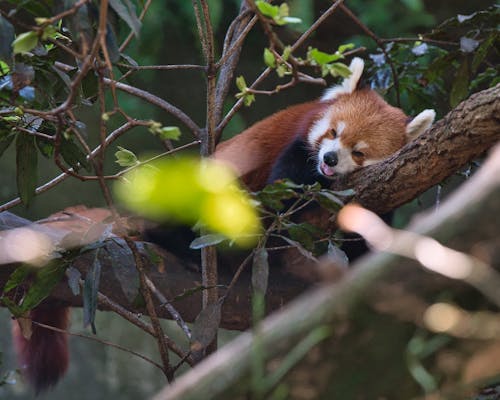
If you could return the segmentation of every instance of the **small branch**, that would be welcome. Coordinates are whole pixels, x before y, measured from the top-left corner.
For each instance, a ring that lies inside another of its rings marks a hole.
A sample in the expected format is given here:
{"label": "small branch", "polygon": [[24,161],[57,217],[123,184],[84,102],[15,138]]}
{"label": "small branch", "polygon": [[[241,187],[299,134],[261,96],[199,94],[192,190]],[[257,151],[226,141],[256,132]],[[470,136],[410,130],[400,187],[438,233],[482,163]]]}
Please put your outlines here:
{"label": "small branch", "polygon": [[[124,51],[131,41],[134,35],[134,31],[131,31],[126,38],[119,48],[120,54]],[[142,10],[138,18],[141,22],[143,20],[152,2],[152,0],[146,0],[146,1]]]}
{"label": "small branch", "polygon": [[125,347],[96,337],[78,333],[68,331],[55,327],[34,321],[31,321],[34,325],[53,331],[66,334],[71,336],[83,338],[88,340],[97,342],[105,345],[131,354],[153,365],[161,370],[163,370],[162,366],[151,359],[143,355]]}
{"label": "small branch", "polygon": [[146,280],[147,278],[142,258],[138,251],[135,243],[129,237],[123,237],[132,252],[137,270],[139,274],[141,292],[146,303],[146,307],[152,323],[160,352],[160,356],[162,360],[163,366],[162,370],[170,383],[173,379],[172,369],[170,365],[168,349],[167,343],[164,339],[165,335],[162,328],[157,315],[151,293]]}
{"label": "small branch", "polygon": [[[110,300],[108,297],[101,293],[98,293],[98,300],[99,304],[105,308],[114,312],[152,336],[155,337],[155,331],[152,325],[137,316],[136,314],[129,311],[120,305]],[[177,346],[177,344],[167,336],[165,334],[164,339],[170,349],[181,358],[186,360],[189,365],[193,366],[194,362],[190,356]]]}
{"label": "small branch", "polygon": [[126,84],[120,82],[112,81],[108,78],[104,78],[104,83],[108,85],[114,84],[117,89],[142,99],[164,110],[178,119],[187,127],[188,127],[196,138],[198,138],[200,127],[188,116],[181,110],[168,102],[148,92]]}
{"label": "small branch", "polygon": [[150,279],[146,275],[145,280],[148,287],[152,293],[156,296],[162,307],[165,307],[181,329],[182,329],[188,339],[191,339],[191,331],[178,312],[166,298],[158,289]]}
{"label": "small branch", "polygon": [[397,106],[401,108],[401,102],[399,90],[399,79],[394,63],[391,58],[384,45],[384,41],[381,39],[373,32],[363,23],[359,19],[353,12],[342,3],[341,7],[345,14],[349,17],[374,41],[384,54],[391,69],[392,74],[396,93],[396,98]]}
{"label": "small branch", "polygon": [[[111,133],[106,139],[106,144],[108,145],[125,133],[129,130],[136,126],[141,126],[145,124],[140,121],[129,121]],[[66,173],[62,173],[48,182],[36,188],[35,194],[40,194],[51,189],[69,177],[70,175]],[[20,196],[0,206],[0,212],[5,211],[17,205],[21,204]],[[98,145],[92,152],[88,157],[87,155],[87,160],[91,160],[98,155],[101,150],[101,145]],[[71,167],[70,171],[74,171]]]}
{"label": "small branch", "polygon": [[397,42],[416,42],[418,41],[433,44],[445,46],[457,46],[461,45],[457,42],[446,41],[440,40],[430,39],[423,37],[420,36],[416,38],[379,38],[380,42],[384,43]]}
{"label": "small branch", "polygon": [[163,65],[148,65],[144,66],[136,65],[138,66],[127,64],[121,63],[117,63],[118,66],[132,70],[136,71],[147,70],[178,70],[182,69],[189,70],[187,69],[202,70],[206,70],[206,66],[193,64],[185,64]]}

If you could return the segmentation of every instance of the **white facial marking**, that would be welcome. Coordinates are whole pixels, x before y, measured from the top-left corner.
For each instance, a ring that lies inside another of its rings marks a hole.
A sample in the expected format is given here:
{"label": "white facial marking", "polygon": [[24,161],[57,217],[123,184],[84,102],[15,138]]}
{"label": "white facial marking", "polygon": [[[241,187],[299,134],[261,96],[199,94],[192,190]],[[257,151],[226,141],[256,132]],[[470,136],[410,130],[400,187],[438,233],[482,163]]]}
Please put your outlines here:
{"label": "white facial marking", "polygon": [[322,135],[323,136],[329,129],[333,110],[330,108],[325,112],[323,116],[314,123],[310,129],[308,136],[308,141],[311,146],[315,146],[316,143]]}
{"label": "white facial marking", "polygon": [[356,57],[352,59],[349,68],[352,74],[347,78],[345,78],[341,84],[333,86],[325,91],[324,95],[321,97],[321,101],[325,101],[332,100],[336,98],[342,94],[349,94],[353,92],[356,88],[363,71],[364,67],[364,61],[360,58]]}
{"label": "white facial marking", "polygon": [[354,150],[358,151],[369,147],[369,146],[366,142],[362,141],[360,141],[353,147],[353,151]]}
{"label": "white facial marking", "polygon": [[337,127],[336,131],[338,138],[341,135],[344,130],[346,126],[346,123],[343,121],[339,121],[337,125]]}
{"label": "white facial marking", "polygon": [[[333,139],[326,139],[326,138],[321,141],[318,152],[317,167],[319,173],[324,176],[329,177],[333,175],[333,173],[338,174],[344,174],[352,171],[359,166],[352,160],[351,154],[351,150],[343,146],[339,138]],[[337,153],[338,162],[334,167],[329,167],[324,163],[323,158],[325,154],[332,151]]]}

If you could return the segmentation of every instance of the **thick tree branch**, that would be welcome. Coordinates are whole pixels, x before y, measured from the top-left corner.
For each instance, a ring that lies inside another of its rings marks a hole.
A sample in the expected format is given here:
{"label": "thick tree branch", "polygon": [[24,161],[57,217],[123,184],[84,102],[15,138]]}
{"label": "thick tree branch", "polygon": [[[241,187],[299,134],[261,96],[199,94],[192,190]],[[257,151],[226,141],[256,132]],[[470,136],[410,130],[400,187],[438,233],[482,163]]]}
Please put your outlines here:
{"label": "thick tree branch", "polygon": [[475,94],[460,104],[424,134],[404,147],[400,151],[384,162],[357,171],[342,179],[336,180],[332,186],[336,188],[353,187],[356,192],[355,200],[375,212],[382,213],[392,210],[404,204],[456,172],[486,151],[500,140],[500,83],[494,87]]}
{"label": "thick tree branch", "polygon": [[[498,120],[498,94],[500,86],[478,93],[462,103],[420,138],[403,149],[389,161],[365,169],[351,175],[352,181],[358,194],[356,198],[365,206],[379,212],[383,212],[392,209],[414,197],[453,173],[459,168],[483,153],[499,139]],[[199,268],[168,254],[164,256],[165,272],[160,272],[154,267],[150,267],[148,274],[156,286],[170,301],[182,293],[199,285]],[[231,292],[223,305],[222,327],[233,329],[246,329],[251,321],[249,279],[242,277]],[[310,284],[287,274],[284,268],[272,268],[267,306],[269,311],[277,309],[304,291]],[[117,278],[109,259],[101,280],[101,290],[115,302],[130,309],[130,303],[121,284],[122,280]],[[202,303],[199,291],[180,300],[174,301],[173,305],[186,321],[193,321],[200,310],[195,304]],[[55,291],[53,296],[75,306],[81,306],[81,299],[72,295],[67,285],[63,282]],[[231,281],[233,273],[241,260],[235,260],[233,265],[221,271],[219,284],[226,285]],[[15,266],[0,266],[0,287],[2,287]],[[82,257],[75,263],[81,271],[85,272],[89,262],[86,257]],[[120,270],[124,275],[135,269],[131,263]],[[163,318],[169,318],[169,313],[160,306],[157,312]],[[119,246],[113,245],[108,249],[110,254],[119,250]],[[461,231],[464,240],[469,231],[465,229]],[[133,309],[139,313],[145,310]],[[221,295],[226,291],[221,288]],[[467,241],[475,239],[467,237]]]}

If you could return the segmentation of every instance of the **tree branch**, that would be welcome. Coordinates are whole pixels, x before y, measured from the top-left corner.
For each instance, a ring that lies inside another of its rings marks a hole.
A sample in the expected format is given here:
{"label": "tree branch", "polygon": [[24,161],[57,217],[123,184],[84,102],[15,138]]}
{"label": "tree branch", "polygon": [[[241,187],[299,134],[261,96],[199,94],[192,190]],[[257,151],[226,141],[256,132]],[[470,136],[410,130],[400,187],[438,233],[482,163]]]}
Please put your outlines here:
{"label": "tree branch", "polygon": [[336,189],[351,187],[356,191],[355,200],[365,207],[378,213],[385,213],[406,203],[433,186],[441,182],[475,159],[479,157],[500,140],[499,118],[500,112],[500,83],[494,87],[475,94],[461,103],[425,133],[405,146],[386,161],[355,172],[343,178],[337,179],[331,185]]}

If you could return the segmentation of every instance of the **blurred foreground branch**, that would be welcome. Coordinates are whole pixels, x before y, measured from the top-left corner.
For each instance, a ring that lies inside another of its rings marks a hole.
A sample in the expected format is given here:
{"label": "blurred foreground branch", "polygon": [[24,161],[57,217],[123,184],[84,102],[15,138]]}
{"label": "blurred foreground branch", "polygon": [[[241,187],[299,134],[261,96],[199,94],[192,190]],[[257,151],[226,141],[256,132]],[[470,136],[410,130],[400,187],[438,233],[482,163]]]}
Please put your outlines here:
{"label": "blurred foreground branch", "polygon": [[[333,334],[312,357],[313,361],[305,360],[298,365],[303,382],[309,376],[312,383],[307,387],[315,392],[313,398],[321,398],[327,394],[336,399],[335,394],[343,393],[343,398],[377,398],[382,395],[397,398],[410,398],[419,394],[420,390],[410,374],[411,369],[402,356],[408,355],[408,343],[422,325],[422,315],[429,303],[445,290],[456,295],[468,289],[463,283],[426,272],[411,262],[391,254],[379,253],[363,258],[340,282],[330,284],[304,294],[280,312],[267,318],[259,329],[258,339],[250,332],[243,334],[157,395],[154,399],[212,399],[235,398],[235,394],[242,395],[253,388],[248,384],[251,375],[252,355],[259,343],[262,357],[268,362],[290,352],[310,331],[331,324]],[[439,210],[420,217],[408,230],[437,239],[461,251],[470,252],[488,259],[489,264],[498,270],[500,263],[497,223],[492,216],[500,214],[500,147],[497,146],[479,171],[442,205]],[[383,361],[386,368],[385,374],[392,379],[380,379],[380,375],[372,368]],[[492,364],[485,374],[491,376],[498,372],[498,365]],[[393,317],[382,316],[375,320],[372,314],[374,309]],[[345,382],[356,375],[356,384],[346,388]],[[469,368],[468,360],[464,357],[460,369]],[[458,377],[468,377],[455,372],[455,384],[461,384]],[[394,359],[381,361],[380,357],[388,357],[388,348]],[[472,374],[472,379],[485,378],[477,375]],[[470,354],[471,343],[467,345]]]}

